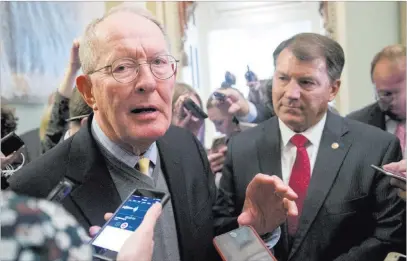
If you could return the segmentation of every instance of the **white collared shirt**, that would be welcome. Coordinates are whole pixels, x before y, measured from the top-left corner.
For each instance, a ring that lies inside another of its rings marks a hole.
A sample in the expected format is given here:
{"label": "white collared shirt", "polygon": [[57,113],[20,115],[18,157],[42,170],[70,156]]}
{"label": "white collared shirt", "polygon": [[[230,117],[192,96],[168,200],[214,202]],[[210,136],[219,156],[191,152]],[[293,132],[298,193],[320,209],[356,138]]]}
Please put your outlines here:
{"label": "white collared shirt", "polygon": [[279,119],[279,125],[281,136],[281,162],[283,182],[288,185],[291,173],[296,157],[297,150],[296,146],[291,143],[290,140],[295,134],[301,134],[309,140],[308,145],[306,145],[306,149],[310,160],[311,176],[314,167],[320,143],[326,120],[327,114],[325,113],[321,120],[315,125],[305,131],[301,133],[296,133],[293,131],[285,124]]}
{"label": "white collared shirt", "polygon": [[[110,140],[104,133],[94,118],[93,117],[91,125],[92,129],[95,136],[94,138],[98,140],[102,146],[106,149],[119,160],[127,165],[133,169],[141,157],[135,154],[124,149],[117,144]],[[150,160],[150,166],[148,175],[151,177],[154,167],[157,161],[158,149],[155,141],[148,149],[143,156]]]}

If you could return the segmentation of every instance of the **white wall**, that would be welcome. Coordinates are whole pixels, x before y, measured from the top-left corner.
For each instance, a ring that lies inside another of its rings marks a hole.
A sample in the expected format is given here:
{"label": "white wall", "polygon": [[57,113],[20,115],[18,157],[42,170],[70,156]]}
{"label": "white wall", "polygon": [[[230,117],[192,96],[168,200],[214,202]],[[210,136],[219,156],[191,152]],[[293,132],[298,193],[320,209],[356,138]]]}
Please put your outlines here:
{"label": "white wall", "polygon": [[400,39],[399,18],[398,2],[393,1],[371,2],[352,2],[335,2],[336,6],[337,32],[337,40],[343,47],[345,54],[345,66],[342,78],[342,85],[337,103],[340,114],[345,115],[352,111],[360,108],[374,101],[374,87],[370,79],[370,64],[375,54],[388,45],[399,43]]}

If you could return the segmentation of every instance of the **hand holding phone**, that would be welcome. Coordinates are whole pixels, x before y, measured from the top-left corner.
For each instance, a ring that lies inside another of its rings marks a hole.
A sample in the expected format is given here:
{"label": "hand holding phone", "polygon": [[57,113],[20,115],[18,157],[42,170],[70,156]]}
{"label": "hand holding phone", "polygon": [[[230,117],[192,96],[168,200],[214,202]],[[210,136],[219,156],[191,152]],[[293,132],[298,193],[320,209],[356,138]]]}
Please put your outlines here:
{"label": "hand holding phone", "polygon": [[200,119],[204,119],[208,118],[208,115],[194,102],[191,98],[187,98],[184,103],[184,107],[192,113],[192,115]]}
{"label": "hand holding phone", "polygon": [[212,152],[216,152],[224,145],[226,145],[226,135],[221,135],[221,136],[214,138],[212,143],[211,150]]}
{"label": "hand holding phone", "polygon": [[5,155],[3,156],[8,156],[14,152],[19,150],[20,148],[24,146],[24,143],[18,135],[13,132],[11,132],[1,139],[1,152]]}
{"label": "hand holding phone", "polygon": [[386,175],[394,178],[404,182],[405,184],[406,182],[406,175],[402,174],[403,173],[393,172],[387,171],[380,167],[373,165],[371,165],[371,167],[380,172]]}
{"label": "hand holding phone", "polygon": [[220,102],[225,102],[226,100],[226,95],[222,93],[219,92],[215,92],[212,94],[214,99],[219,101]]}
{"label": "hand holding phone", "polygon": [[126,241],[139,226],[142,222],[146,213],[155,202],[160,202],[164,208],[170,197],[166,192],[147,189],[136,189],[119,207],[113,215],[97,233],[90,242],[94,250],[94,256],[103,260],[116,260],[118,253]]}
{"label": "hand holding phone", "polygon": [[390,252],[386,257],[387,258],[383,261],[407,261],[407,257],[405,255],[398,253],[394,252]]}
{"label": "hand holding phone", "polygon": [[236,229],[226,233],[218,236],[214,238],[213,242],[218,252],[221,256],[224,261],[277,261],[270,251],[256,232],[252,227],[248,226],[243,226]]}

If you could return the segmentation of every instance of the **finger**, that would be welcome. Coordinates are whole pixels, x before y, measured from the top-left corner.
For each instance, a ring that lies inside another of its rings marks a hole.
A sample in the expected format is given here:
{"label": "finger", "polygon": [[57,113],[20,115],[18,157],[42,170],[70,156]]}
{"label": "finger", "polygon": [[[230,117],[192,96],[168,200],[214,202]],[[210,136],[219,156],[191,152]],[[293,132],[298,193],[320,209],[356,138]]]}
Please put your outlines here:
{"label": "finger", "polygon": [[101,228],[102,227],[96,226],[91,226],[89,229],[89,233],[92,238],[97,235],[97,234]]}
{"label": "finger", "polygon": [[213,167],[211,167],[212,172],[215,173],[221,172],[223,168],[223,164],[218,164],[220,165],[216,165]]}
{"label": "finger", "polygon": [[289,216],[298,216],[298,209],[295,202],[284,198],[283,201],[284,208],[286,209],[288,217]]}
{"label": "finger", "polygon": [[406,200],[406,191],[401,189],[398,189],[398,196],[404,200],[405,202]]}
{"label": "finger", "polygon": [[223,157],[223,154],[218,152],[214,153],[213,152],[210,156],[209,162],[213,163],[214,162],[215,162],[219,159]]}
{"label": "finger", "polygon": [[228,112],[230,115],[234,115],[238,113],[239,112],[241,108],[239,104],[235,103],[234,103],[232,104],[231,104],[228,110]]}
{"label": "finger", "polygon": [[284,184],[284,183],[280,178],[276,176],[272,176],[273,182],[275,187],[275,191],[280,197],[289,199],[290,200],[294,200],[298,198],[297,194],[288,186]]}
{"label": "finger", "polygon": [[397,187],[401,189],[406,190],[406,183],[400,180],[393,178],[390,179],[390,184],[393,186]]}
{"label": "finger", "polygon": [[225,154],[227,151],[227,146],[223,146],[217,151],[220,153],[221,153]]}
{"label": "finger", "polygon": [[215,166],[218,165],[223,165],[223,164],[225,160],[224,156],[221,154],[222,156],[219,158],[213,161],[211,164]]}
{"label": "finger", "polygon": [[104,218],[105,222],[106,221],[110,220],[113,215],[113,213],[107,212],[109,213],[105,213]]}
{"label": "finger", "polygon": [[190,111],[186,110],[184,110],[186,114],[186,116],[182,121],[181,119],[180,126],[181,127],[185,127],[189,122],[191,120],[192,114]]}
{"label": "finger", "polygon": [[252,224],[254,220],[253,216],[247,211],[243,211],[238,217],[237,221],[240,226],[243,226]]}
{"label": "finger", "polygon": [[153,232],[155,225],[162,212],[162,207],[161,203],[155,203],[147,212],[143,219],[143,220],[139,228],[145,229],[145,230]]}

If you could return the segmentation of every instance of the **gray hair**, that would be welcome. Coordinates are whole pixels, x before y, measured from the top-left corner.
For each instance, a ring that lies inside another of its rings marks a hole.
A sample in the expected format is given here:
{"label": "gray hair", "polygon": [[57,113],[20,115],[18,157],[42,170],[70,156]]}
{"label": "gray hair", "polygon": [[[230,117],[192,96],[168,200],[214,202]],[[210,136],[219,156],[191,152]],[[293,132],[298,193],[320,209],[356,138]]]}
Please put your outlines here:
{"label": "gray hair", "polygon": [[80,44],[79,51],[79,55],[82,67],[82,71],[86,74],[91,72],[97,68],[95,68],[98,62],[99,57],[97,49],[101,46],[98,45],[98,39],[96,35],[96,30],[99,24],[112,15],[117,13],[124,12],[129,12],[136,15],[143,17],[157,25],[163,34],[166,40],[169,47],[169,41],[167,35],[163,26],[148,10],[140,6],[133,3],[124,3],[110,9],[103,17],[93,20],[86,28],[84,34],[81,39]]}
{"label": "gray hair", "polygon": [[374,70],[379,60],[383,59],[387,59],[393,62],[401,59],[405,60],[406,56],[406,46],[399,44],[395,44],[397,45],[393,45],[387,46],[380,51],[380,52],[376,54],[371,63],[371,72],[370,70],[371,75],[372,83],[373,81],[373,76]]}
{"label": "gray hair", "polygon": [[273,54],[274,64],[276,67],[277,60],[280,53],[287,48],[294,54],[296,58],[302,61],[311,61],[321,57],[325,59],[328,75],[331,81],[332,82],[340,78],[345,63],[344,52],[341,46],[335,41],[326,36],[314,33],[300,33],[282,42],[276,49]]}

